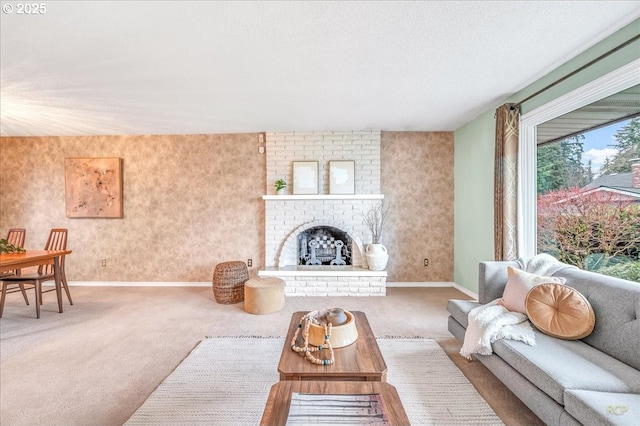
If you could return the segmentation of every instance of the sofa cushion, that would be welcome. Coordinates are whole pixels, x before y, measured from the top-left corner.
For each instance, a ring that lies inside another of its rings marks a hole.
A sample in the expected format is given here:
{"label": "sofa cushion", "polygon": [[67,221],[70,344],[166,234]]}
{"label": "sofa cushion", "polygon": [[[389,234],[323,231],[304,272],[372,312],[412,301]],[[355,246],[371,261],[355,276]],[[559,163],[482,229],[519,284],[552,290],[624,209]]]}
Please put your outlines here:
{"label": "sofa cushion", "polygon": [[578,269],[565,269],[560,272],[567,280],[566,284],[574,288],[587,298],[595,313],[596,321],[593,332],[582,340],[590,345],[636,368],[640,369],[640,311],[640,284],[625,280]]}
{"label": "sofa cushion", "polygon": [[520,342],[508,340],[498,340],[493,345],[494,353],[498,355],[516,370],[557,402],[563,405],[564,391],[568,389],[576,389],[608,392],[631,393],[640,393],[640,371],[602,352],[579,340],[561,340],[536,331],[536,346],[529,346]]}
{"label": "sofa cushion", "polygon": [[585,426],[609,424],[612,425],[630,425],[637,426],[640,419],[640,394],[603,392],[580,390],[566,390],[564,399],[566,411]]}
{"label": "sofa cushion", "polygon": [[474,301],[468,300],[460,300],[452,299],[448,301],[447,310],[455,320],[459,323],[466,329],[468,326],[468,313],[474,308],[481,305],[479,303]]}
{"label": "sofa cushion", "polygon": [[563,339],[576,340],[588,336],[593,330],[595,323],[595,318],[593,310],[587,299],[576,290],[569,286],[558,284],[543,284],[533,287],[529,292],[525,300],[526,313],[532,323],[541,331],[551,336]]}
{"label": "sofa cushion", "polygon": [[479,265],[478,300],[481,304],[485,304],[502,297],[507,280],[507,266],[522,268],[522,264],[517,261],[481,261]]}
{"label": "sofa cushion", "polygon": [[545,277],[529,273],[513,267],[507,266],[507,273],[508,277],[502,298],[497,302],[509,310],[526,314],[525,303],[525,299],[529,291],[536,285],[546,283],[564,283],[564,278],[556,277]]}

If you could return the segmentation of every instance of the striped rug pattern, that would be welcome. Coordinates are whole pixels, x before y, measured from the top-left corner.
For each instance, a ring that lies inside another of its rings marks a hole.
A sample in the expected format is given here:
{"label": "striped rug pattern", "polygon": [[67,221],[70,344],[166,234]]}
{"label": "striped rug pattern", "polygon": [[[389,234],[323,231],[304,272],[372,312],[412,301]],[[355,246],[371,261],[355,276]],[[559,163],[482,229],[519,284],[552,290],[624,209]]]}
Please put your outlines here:
{"label": "striped rug pattern", "polygon": [[[216,337],[202,340],[189,355],[161,384],[126,423],[127,426],[174,425],[205,425],[242,426],[259,425],[270,388],[279,380],[277,365],[284,342],[282,337],[254,337]],[[396,388],[412,425],[503,425],[501,421],[435,341],[430,339],[397,337],[376,339],[388,367],[387,381]]]}

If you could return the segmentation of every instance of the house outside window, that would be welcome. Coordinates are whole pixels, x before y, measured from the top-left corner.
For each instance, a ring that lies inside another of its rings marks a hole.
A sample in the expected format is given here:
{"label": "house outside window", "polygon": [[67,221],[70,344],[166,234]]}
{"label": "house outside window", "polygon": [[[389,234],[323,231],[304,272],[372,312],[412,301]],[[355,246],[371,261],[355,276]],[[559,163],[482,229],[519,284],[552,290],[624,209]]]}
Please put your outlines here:
{"label": "house outside window", "polygon": [[[595,130],[558,139],[538,145],[536,162],[537,166],[537,252],[550,254],[564,262],[580,268],[634,281],[640,282],[640,118],[633,118],[599,128]],[[562,128],[563,123],[551,123],[548,127]]]}

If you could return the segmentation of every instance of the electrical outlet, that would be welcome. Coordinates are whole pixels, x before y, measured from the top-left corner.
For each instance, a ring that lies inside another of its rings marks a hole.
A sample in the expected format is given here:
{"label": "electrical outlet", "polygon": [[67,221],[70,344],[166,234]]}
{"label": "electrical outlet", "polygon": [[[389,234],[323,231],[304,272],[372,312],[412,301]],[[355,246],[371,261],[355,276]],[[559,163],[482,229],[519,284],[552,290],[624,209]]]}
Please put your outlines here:
{"label": "electrical outlet", "polygon": [[425,267],[429,266],[429,260],[430,259],[426,258],[424,260],[424,265]]}
{"label": "electrical outlet", "polygon": [[102,259],[101,261],[101,265],[102,267],[106,267],[107,265],[107,261],[106,259]]}
{"label": "electrical outlet", "polygon": [[252,265],[252,259],[248,259],[247,264],[248,267],[251,267]]}

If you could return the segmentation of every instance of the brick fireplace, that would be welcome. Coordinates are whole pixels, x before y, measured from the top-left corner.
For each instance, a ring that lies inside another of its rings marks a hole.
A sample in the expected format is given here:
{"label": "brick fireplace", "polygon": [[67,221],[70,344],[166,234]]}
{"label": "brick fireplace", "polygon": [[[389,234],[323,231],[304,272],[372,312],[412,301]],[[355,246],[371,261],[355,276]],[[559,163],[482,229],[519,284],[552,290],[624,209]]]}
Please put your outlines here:
{"label": "brick fireplace", "polygon": [[[386,271],[369,271],[363,251],[370,240],[369,232],[361,216],[384,197],[380,192],[380,131],[354,131],[349,132],[301,132],[267,133],[265,138],[267,171],[267,194],[263,197],[265,204],[265,269],[258,272],[260,276],[276,276],[286,281],[285,293],[290,296],[381,296],[386,294]],[[350,265],[341,266],[323,265],[298,265],[300,252],[298,238],[300,233],[315,227],[329,227],[338,229],[350,239]],[[317,161],[319,168],[319,195],[292,195],[292,161]],[[355,195],[330,195],[328,169],[330,160],[355,160]],[[274,181],[283,177],[288,184],[288,195],[275,195]]]}

